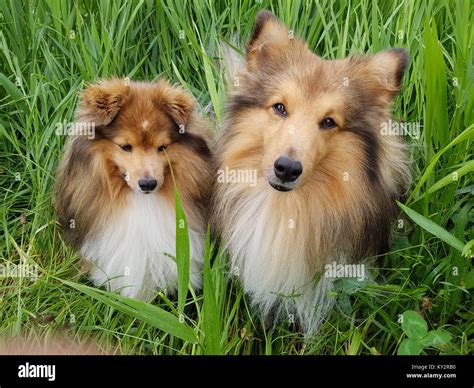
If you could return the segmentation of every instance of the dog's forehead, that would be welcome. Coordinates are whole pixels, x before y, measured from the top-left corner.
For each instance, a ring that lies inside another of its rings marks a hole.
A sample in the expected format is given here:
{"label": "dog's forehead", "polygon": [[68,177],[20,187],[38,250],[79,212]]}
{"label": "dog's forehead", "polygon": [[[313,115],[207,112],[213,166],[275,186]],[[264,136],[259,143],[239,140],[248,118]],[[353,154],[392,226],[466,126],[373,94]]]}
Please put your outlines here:
{"label": "dog's forehead", "polygon": [[299,62],[295,61],[280,73],[273,84],[277,87],[273,92],[283,95],[290,99],[293,97],[305,100],[313,100],[329,95],[333,98],[339,95],[348,94],[351,76],[350,70],[344,60],[324,60],[314,55],[312,55]]}
{"label": "dog's forehead", "polygon": [[142,94],[144,95],[135,94],[131,94],[127,101],[122,108],[117,117],[119,123],[127,126],[136,128],[137,130],[150,131],[155,131],[166,130],[172,124],[172,120],[170,118],[153,100],[152,95]]}
{"label": "dog's forehead", "polygon": [[116,129],[116,136],[145,147],[154,146],[159,143],[167,143],[169,140],[169,131],[174,128],[173,123],[169,116],[155,105],[150,100],[139,98],[137,99],[129,99],[117,116],[114,126]]}
{"label": "dog's forehead", "polygon": [[125,143],[131,143],[139,147],[147,149],[148,148],[153,148],[165,144],[169,143],[171,141],[170,132],[164,128],[161,130],[152,129],[152,127],[145,129],[138,127],[125,126],[121,126],[116,132],[115,136],[117,141]]}

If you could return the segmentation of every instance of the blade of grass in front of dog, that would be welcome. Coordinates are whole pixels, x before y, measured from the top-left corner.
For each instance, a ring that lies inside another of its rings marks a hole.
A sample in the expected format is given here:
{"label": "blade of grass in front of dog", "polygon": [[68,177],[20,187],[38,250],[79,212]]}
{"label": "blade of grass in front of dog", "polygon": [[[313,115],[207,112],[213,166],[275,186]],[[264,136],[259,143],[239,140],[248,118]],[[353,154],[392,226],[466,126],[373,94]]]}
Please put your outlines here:
{"label": "blade of grass in front of dog", "polygon": [[397,201],[397,203],[402,210],[417,224],[424,229],[456,249],[462,252],[465,244],[445,229],[440,226],[429,219],[418,213],[412,209],[404,205]]}
{"label": "blade of grass in front of dog", "polygon": [[171,164],[167,154],[165,154],[167,158],[173,182],[175,198],[176,228],[176,260],[178,275],[178,313],[183,314],[187,296],[189,284],[189,262],[190,250],[189,241],[188,226],[185,212],[184,211]]}
{"label": "blade of grass in front of dog", "polygon": [[212,247],[210,237],[210,229],[209,227],[206,236],[205,245],[204,268],[204,289],[203,287],[204,301],[203,305],[204,313],[204,325],[205,341],[206,345],[205,349],[205,353],[211,355],[217,355],[221,354],[220,343],[220,323],[215,294],[215,286],[212,278],[211,267]]}
{"label": "blade of grass in front of dog", "polygon": [[189,281],[189,264],[190,254],[189,239],[187,219],[183,208],[178,190],[174,182],[175,198],[176,226],[176,257],[178,272],[178,310],[181,314],[183,313],[188,291]]}
{"label": "blade of grass in front of dog", "polygon": [[108,292],[95,288],[64,280],[58,279],[63,283],[81,292],[122,312],[147,323],[169,334],[188,342],[197,343],[197,338],[192,328],[180,320],[175,316],[159,307],[142,301],[122,296],[118,294]]}

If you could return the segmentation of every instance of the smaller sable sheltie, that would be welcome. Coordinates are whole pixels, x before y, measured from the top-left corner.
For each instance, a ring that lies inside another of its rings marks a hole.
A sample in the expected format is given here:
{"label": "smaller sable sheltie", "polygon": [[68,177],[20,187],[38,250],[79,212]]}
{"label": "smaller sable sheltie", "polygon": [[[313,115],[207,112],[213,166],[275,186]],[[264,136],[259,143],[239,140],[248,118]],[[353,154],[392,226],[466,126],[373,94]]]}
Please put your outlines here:
{"label": "smaller sable sheltie", "polygon": [[392,222],[397,213],[395,201],[405,190],[410,177],[404,144],[401,137],[383,133],[384,124],[390,121],[390,104],[399,89],[407,63],[407,52],[402,49],[387,50],[371,56],[353,56],[339,60],[325,60],[312,53],[302,39],[294,38],[287,28],[270,12],[264,11],[258,14],[246,52],[245,64],[234,80],[234,91],[230,97],[225,124],[215,152],[218,174],[231,171],[236,176],[256,176],[255,182],[216,179],[211,216],[215,230],[230,253],[232,273],[238,274],[245,290],[264,315],[273,318],[279,316],[290,321],[294,319],[305,332],[314,332],[331,307],[333,298],[328,295],[334,281],[325,271],[333,264],[345,266],[387,250]]}
{"label": "smaller sable sheltie", "polygon": [[[174,258],[176,227],[173,183],[169,163],[172,168],[189,223],[190,250],[190,281],[193,287],[200,288],[203,253],[203,241],[207,223],[206,209],[212,177],[208,144],[211,132],[196,111],[194,98],[179,87],[172,87],[165,79],[154,83],[130,82],[124,79],[109,79],[90,86],[84,91],[76,114],[75,133],[68,141],[57,175],[55,190],[55,207],[67,239],[91,265],[91,276],[96,285],[104,285],[127,296],[144,299],[151,297],[157,288],[171,294],[176,290],[177,268]],[[93,126],[93,135],[81,133],[81,129]]]}

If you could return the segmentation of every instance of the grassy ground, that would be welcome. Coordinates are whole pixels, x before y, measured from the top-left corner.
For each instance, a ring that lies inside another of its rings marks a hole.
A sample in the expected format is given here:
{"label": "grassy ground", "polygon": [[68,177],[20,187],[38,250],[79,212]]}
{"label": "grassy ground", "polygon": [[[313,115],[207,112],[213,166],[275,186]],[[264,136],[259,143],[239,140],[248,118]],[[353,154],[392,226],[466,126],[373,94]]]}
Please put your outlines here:
{"label": "grassy ground", "polygon": [[[474,113],[473,12],[470,0],[425,2],[360,0],[284,1],[176,1],[26,1],[4,0],[0,2],[0,250],[0,264],[25,262],[41,267],[37,280],[7,277],[0,280],[0,334],[17,335],[24,332],[34,342],[60,329],[79,343],[92,334],[99,347],[121,353],[154,354],[396,354],[406,335],[400,316],[411,320],[409,310],[419,311],[430,330],[442,330],[443,346],[425,343],[423,353],[469,354],[474,349],[472,291],[474,279],[470,254],[465,245],[474,239],[472,138]],[[58,123],[71,121],[79,93],[85,82],[113,75],[150,80],[165,76],[188,87],[204,107],[211,102],[217,124],[221,121],[226,101],[223,74],[216,65],[218,44],[235,34],[241,39],[240,46],[248,38],[256,12],[261,8],[272,9],[285,23],[307,39],[311,48],[325,58],[340,58],[353,51],[373,53],[388,47],[407,47],[411,57],[403,88],[394,105],[394,117],[422,127],[419,138],[407,137],[413,160],[414,181],[400,219],[394,226],[394,243],[389,254],[377,261],[379,268],[372,271],[376,281],[357,286],[343,281],[335,292],[338,305],[317,336],[306,341],[285,321],[273,330],[265,329],[250,309],[238,283],[227,277],[226,256],[220,253],[206,270],[206,293],[189,293],[185,306],[158,295],[153,305],[133,305],[76,285],[88,283],[81,274],[76,255],[61,239],[50,204],[54,172],[65,138],[54,134]]]}

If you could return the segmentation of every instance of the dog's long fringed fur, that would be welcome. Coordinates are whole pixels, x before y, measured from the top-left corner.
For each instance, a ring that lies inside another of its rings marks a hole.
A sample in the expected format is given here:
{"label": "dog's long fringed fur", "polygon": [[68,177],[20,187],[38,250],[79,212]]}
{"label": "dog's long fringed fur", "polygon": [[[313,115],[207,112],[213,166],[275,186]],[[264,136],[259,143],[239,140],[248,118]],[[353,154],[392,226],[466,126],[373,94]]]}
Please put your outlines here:
{"label": "dog's long fringed fur", "polygon": [[[211,183],[210,152],[208,145],[211,135],[207,125],[197,114],[193,97],[179,87],[173,87],[164,80],[152,83],[130,82],[124,79],[109,79],[90,86],[84,91],[76,116],[75,134],[69,139],[58,171],[55,189],[55,206],[67,240],[80,251],[82,257],[92,264],[91,277],[97,285],[103,284],[128,296],[147,299],[158,289],[171,293],[176,289],[177,268],[174,260],[176,231],[173,181],[170,174],[169,159],[189,222],[191,285],[200,288],[204,236],[207,226],[207,210]],[[81,133],[81,128],[93,128],[93,137],[88,133]]]}
{"label": "dog's long fringed fur", "polygon": [[216,155],[217,169],[240,170],[256,170],[258,179],[255,186],[245,182],[215,182],[212,203],[212,224],[230,254],[232,271],[238,274],[245,290],[264,316],[275,315],[288,319],[292,313],[306,333],[314,332],[332,306],[332,299],[329,295],[333,280],[322,275],[326,265],[335,262],[339,264],[352,263],[386,251],[392,223],[396,214],[395,201],[404,191],[410,178],[404,143],[399,136],[385,135],[381,129],[390,118],[390,103],[400,87],[403,74],[407,65],[407,52],[402,49],[393,49],[370,56],[353,56],[340,60],[325,60],[312,53],[302,39],[292,37],[287,28],[270,12],[264,11],[258,14],[246,52],[245,64],[235,79],[223,131],[217,143]]}

